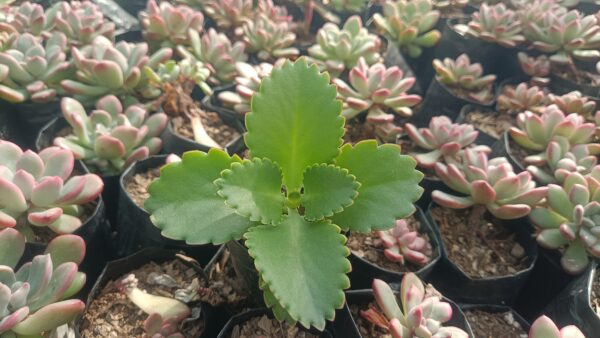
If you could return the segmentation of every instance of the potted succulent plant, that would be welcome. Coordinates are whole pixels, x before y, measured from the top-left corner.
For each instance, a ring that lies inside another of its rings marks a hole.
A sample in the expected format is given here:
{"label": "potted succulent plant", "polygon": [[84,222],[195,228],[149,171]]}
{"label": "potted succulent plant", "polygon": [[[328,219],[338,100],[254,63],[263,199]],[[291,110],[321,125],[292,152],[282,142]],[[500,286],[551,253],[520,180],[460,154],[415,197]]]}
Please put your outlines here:
{"label": "potted succulent plant", "polygon": [[447,58],[442,61],[437,59],[433,60],[433,66],[437,74],[429,86],[419,113],[415,117],[415,122],[417,126],[423,126],[427,124],[432,116],[441,115],[446,115],[453,121],[458,115],[461,108],[467,103],[483,106],[490,106],[495,102],[495,97],[493,87],[496,76],[492,74],[484,75],[481,65],[477,63],[471,63],[468,55],[462,54],[455,60]]}
{"label": "potted succulent plant", "polygon": [[67,324],[84,310],[85,304],[77,299],[70,299],[82,289],[86,281],[86,275],[78,271],[78,267],[85,255],[85,242],[77,235],[62,235],[53,239],[43,253],[34,257],[29,261],[22,262],[19,268],[17,268],[25,249],[26,238],[15,229],[8,228],[0,231],[0,261],[3,277],[0,283],[0,308],[4,309],[0,315],[0,334],[7,337],[26,336],[39,336],[51,334],[59,327]]}
{"label": "potted succulent plant", "polygon": [[393,337],[474,337],[462,311],[458,306],[442,296],[432,285],[424,285],[414,273],[407,273],[402,279],[399,291],[393,291],[391,287],[383,281],[376,279],[372,282],[372,290],[348,291],[348,300],[354,323],[359,333],[358,337],[383,337],[391,335]]}
{"label": "potted succulent plant", "polygon": [[[463,159],[461,165],[437,163],[435,169],[438,176],[449,188],[461,194],[457,196],[441,190],[434,190],[431,197],[434,203],[429,209],[428,216],[441,238],[443,257],[433,281],[447,281],[437,286],[447,294],[461,301],[478,303],[486,301],[491,304],[509,304],[515,300],[518,291],[525,283],[537,258],[537,247],[529,234],[529,226],[524,217],[529,214],[533,206],[545,198],[548,189],[544,187],[536,187],[529,172],[514,173],[512,167],[506,158],[496,158],[489,160],[484,152],[476,152],[468,148],[463,151]],[[490,287],[495,289],[494,295],[489,294]]]}
{"label": "potted succulent plant", "polygon": [[[417,184],[423,176],[414,169],[415,163],[408,157],[401,155],[396,145],[377,146],[375,140],[342,147],[343,119],[340,115],[341,103],[336,100],[336,87],[329,85],[329,76],[320,74],[316,66],[308,66],[303,58],[293,64],[288,61],[265,78],[252,100],[252,111],[246,115],[247,132],[245,139],[252,159],[244,160],[215,149],[208,152],[187,152],[181,161],[163,167],[160,178],[150,186],[150,197],[144,205],[165,237],[186,240],[189,244],[222,243],[244,239],[250,256],[247,260],[256,267],[260,280],[255,276],[254,288],[260,285],[267,305],[272,308],[276,318],[323,330],[327,320],[332,320],[336,309],[342,307],[344,302],[343,289],[350,286],[346,274],[351,269],[346,257],[349,253],[339,228],[360,232],[394,227],[396,219],[407,216],[415,210],[412,204],[423,191]],[[367,212],[372,202],[377,204],[377,213]],[[196,216],[204,214],[204,221],[199,223]],[[298,291],[292,294],[285,291],[291,287]],[[229,248],[242,247],[236,241]],[[252,266],[246,266],[247,271],[252,272]],[[330,257],[327,261],[316,257]]]}

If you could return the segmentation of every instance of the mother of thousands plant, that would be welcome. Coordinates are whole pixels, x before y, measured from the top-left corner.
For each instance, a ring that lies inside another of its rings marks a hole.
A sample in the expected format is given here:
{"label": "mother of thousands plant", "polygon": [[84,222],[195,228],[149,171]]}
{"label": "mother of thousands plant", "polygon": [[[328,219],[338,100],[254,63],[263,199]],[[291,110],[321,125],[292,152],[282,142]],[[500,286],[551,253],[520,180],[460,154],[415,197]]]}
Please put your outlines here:
{"label": "mother of thousands plant", "polygon": [[392,228],[397,220],[414,212],[413,204],[420,196],[423,190],[417,185],[424,175],[415,170],[416,162],[408,156],[401,155],[399,146],[387,144],[379,146],[372,140],[342,146],[344,119],[340,114],[342,105],[336,98],[336,91],[327,74],[320,74],[316,65],[309,66],[302,57],[295,64],[287,61],[266,77],[252,99],[251,110],[246,116],[247,133],[244,139],[250,151],[250,159],[243,160],[235,155],[231,157],[221,150],[213,149],[207,153],[195,151],[185,153],[181,162],[166,165],[161,171],[161,177],[149,187],[150,195],[144,206],[165,237],[184,240],[189,244],[222,243],[243,238],[259,274],[265,301],[278,319],[324,329],[326,320],[334,320],[335,309],[344,305],[344,289],[350,287],[346,273],[350,271],[349,254],[341,229],[362,232]]}

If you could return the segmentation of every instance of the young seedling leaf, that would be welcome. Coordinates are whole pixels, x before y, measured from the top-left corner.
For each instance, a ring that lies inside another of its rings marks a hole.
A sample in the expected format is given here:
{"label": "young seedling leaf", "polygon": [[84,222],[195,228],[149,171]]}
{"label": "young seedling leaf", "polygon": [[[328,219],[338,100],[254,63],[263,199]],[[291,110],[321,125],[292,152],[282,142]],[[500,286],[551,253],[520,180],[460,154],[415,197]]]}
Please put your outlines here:
{"label": "young seedling leaf", "polygon": [[264,224],[277,224],[282,220],[284,203],[285,198],[281,190],[282,185],[281,176],[281,169],[274,163],[267,159],[262,159],[257,158],[250,160],[245,160],[240,163],[233,163],[230,168],[221,173],[222,178],[218,179],[214,182],[219,189],[218,194],[225,199],[225,203],[239,214],[250,219],[252,221],[260,222]]}
{"label": "young seedling leaf", "polygon": [[304,174],[304,193],[302,197],[302,203],[305,209],[304,217],[308,220],[318,220],[331,216],[337,212],[341,212],[343,208],[352,204],[354,198],[358,195],[357,191],[360,186],[353,176],[349,174],[347,170],[333,165],[321,164],[309,167]]}
{"label": "young seedling leaf", "polygon": [[212,149],[207,153],[196,151],[187,152],[183,156],[182,161],[169,164],[162,168],[160,178],[151,184],[149,188],[150,196],[146,201],[144,206],[149,213],[154,224],[162,230],[163,236],[174,239],[183,240],[190,244],[223,243],[241,238],[243,233],[254,224],[248,219],[235,213],[235,210],[227,206],[222,198],[217,194],[218,188],[213,182],[218,178],[223,170],[228,169],[232,163],[242,161],[237,155],[231,157],[221,150]]}
{"label": "young seedling leaf", "polygon": [[302,184],[302,175],[307,167],[314,164],[331,162],[338,154],[342,140],[344,120],[341,116],[341,102],[336,99],[336,91],[327,74],[321,74],[315,65],[308,66],[305,59],[301,58],[293,64],[287,60],[281,68],[275,68],[269,77],[263,80],[259,91],[253,95],[251,112],[246,115],[246,125],[248,130],[245,140],[252,157],[268,158],[279,164],[283,173],[283,182],[289,192],[299,191]]}
{"label": "young seedling leaf", "polygon": [[354,199],[354,203],[346,208],[342,212],[332,216],[333,222],[343,228],[353,231],[365,232],[388,229],[394,226],[396,219],[405,218],[415,211],[413,204],[421,196],[423,189],[418,185],[424,175],[415,169],[416,161],[409,156],[401,155],[399,146],[388,144],[378,146],[375,140],[361,141],[354,146],[347,144],[342,147],[341,153],[335,160],[335,164],[349,171],[361,185],[358,189],[358,196]]}
{"label": "young seedling leaf", "polygon": [[292,318],[307,328],[313,326],[320,330],[325,329],[325,320],[333,320],[336,310],[344,305],[344,289],[349,287],[349,280],[346,275],[350,270],[350,263],[346,258],[350,252],[345,245],[346,239],[340,232],[339,227],[327,221],[308,222],[294,210],[291,211],[278,226],[259,226],[252,228],[245,234],[246,242],[250,255],[254,258],[256,268],[277,301]]}

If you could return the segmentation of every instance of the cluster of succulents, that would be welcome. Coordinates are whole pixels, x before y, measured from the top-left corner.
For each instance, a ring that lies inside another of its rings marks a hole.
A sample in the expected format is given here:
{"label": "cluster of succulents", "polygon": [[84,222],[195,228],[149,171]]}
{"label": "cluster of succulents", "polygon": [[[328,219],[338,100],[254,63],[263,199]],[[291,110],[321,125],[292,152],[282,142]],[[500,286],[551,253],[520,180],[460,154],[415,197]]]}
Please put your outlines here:
{"label": "cluster of succulents", "polygon": [[349,69],[357,65],[359,59],[363,57],[368,66],[381,61],[380,48],[381,50],[381,40],[375,35],[368,32],[367,28],[363,27],[363,23],[359,16],[352,16],[346,21],[341,29],[335,23],[327,23],[317,32],[316,39],[317,43],[308,49],[311,60],[318,64],[321,70],[327,70],[331,75],[335,77],[341,74],[344,70]]}
{"label": "cluster of succulents", "polygon": [[250,106],[252,95],[259,90],[262,79],[270,74],[274,66],[269,63],[262,63],[254,66],[244,62],[235,63],[238,76],[235,77],[236,88],[236,92],[228,91],[224,91],[218,94],[218,98],[223,104],[225,106],[233,109],[240,114],[244,114],[250,111],[251,107]]}
{"label": "cluster of succulents", "polygon": [[47,28],[47,21],[44,9],[40,4],[33,3],[26,1],[18,6],[12,6],[7,8],[6,16],[4,20],[0,20],[0,30],[10,32],[29,33],[35,36],[41,35]]}
{"label": "cluster of succulents", "polygon": [[274,61],[279,58],[293,58],[300,54],[299,48],[293,47],[297,36],[292,32],[290,24],[284,21],[276,21],[265,15],[257,15],[253,20],[246,23],[242,26],[243,34],[243,39],[246,44],[246,52],[255,54],[260,61]]}
{"label": "cluster of succulents", "polygon": [[546,86],[550,83],[548,77],[550,73],[550,61],[547,56],[543,54],[539,56],[535,57],[531,57],[523,52],[519,52],[517,55],[519,63],[521,68],[525,74],[531,77],[531,84],[542,87]]}
{"label": "cluster of succulents", "polygon": [[515,87],[511,86],[505,86],[502,91],[502,92],[497,98],[497,102],[496,107],[499,111],[514,115],[527,111],[530,111],[536,113],[542,113],[546,106],[548,98],[545,92],[537,86],[530,86],[524,82],[519,84]]}
{"label": "cluster of succulents", "polygon": [[140,12],[140,21],[144,38],[154,49],[162,47],[167,47],[174,48],[178,46],[186,46],[191,44],[190,37],[187,31],[191,30],[198,32],[202,31],[204,22],[204,17],[202,12],[194,10],[189,7],[184,5],[174,6],[165,1],[161,1],[159,6],[155,0],[148,0],[146,11]]}
{"label": "cluster of succulents", "polygon": [[435,163],[435,173],[448,187],[466,196],[457,196],[438,190],[433,191],[432,198],[439,205],[454,209],[464,209],[472,207],[485,208],[496,218],[509,220],[523,217],[529,214],[533,206],[546,197],[547,187],[536,187],[536,183],[532,179],[531,174],[526,171],[516,174],[507,159],[503,157],[499,157],[488,160],[488,156],[483,152],[477,152],[468,148],[463,153],[462,165]]}
{"label": "cluster of succulents", "polygon": [[95,108],[88,117],[82,103],[72,98],[63,98],[61,102],[61,109],[64,117],[73,129],[71,134],[65,137],[57,137],[54,141],[55,145],[72,152],[75,158],[82,160],[95,171],[106,175],[117,174],[135,161],[144,159],[159,152],[162,146],[159,136],[167,124],[167,116],[163,113],[156,113],[150,116],[144,108],[138,105],[131,105],[124,110],[120,100],[112,94],[99,99]]}
{"label": "cluster of succulents", "polygon": [[94,3],[90,1],[61,1],[50,7],[46,12],[46,24],[49,25],[50,29],[62,32],[67,36],[69,45],[80,47],[92,44],[97,37],[102,36],[110,40],[114,40],[115,28],[115,24],[109,21],[104,15],[99,7]]}
{"label": "cluster of succulents", "polygon": [[592,101],[588,97],[583,95],[578,91],[573,91],[559,96],[560,95],[549,94],[549,101],[554,104],[562,111],[566,114],[570,114],[574,113],[583,116],[587,120],[592,120],[593,116],[596,111],[596,102]]}
{"label": "cluster of succulents", "polygon": [[568,174],[561,185],[549,184],[546,202],[532,210],[530,218],[538,230],[536,238],[539,244],[550,249],[564,249],[561,264],[567,272],[575,274],[579,273],[585,269],[589,262],[588,256],[600,257],[600,224],[598,220],[600,216],[600,166],[596,166],[590,174],[583,175],[574,171]]}
{"label": "cluster of succulents", "polygon": [[253,0],[208,0],[203,1],[202,8],[205,13],[213,20],[221,31],[232,31],[236,35],[241,35],[240,28],[248,22],[251,22],[254,15],[254,11]]}
{"label": "cluster of succulents", "polygon": [[420,236],[418,232],[410,229],[406,220],[397,220],[394,228],[387,230],[377,231],[378,240],[384,248],[384,255],[389,260],[404,265],[408,262],[421,266],[426,265],[430,260],[426,252],[430,249],[430,245],[426,239]]}
{"label": "cluster of succulents", "polygon": [[412,123],[407,123],[404,128],[405,133],[415,145],[427,151],[426,153],[414,153],[410,154],[416,159],[419,167],[428,169],[432,169],[438,162],[442,161],[447,164],[461,165],[464,149],[469,147],[472,151],[490,153],[492,149],[483,145],[473,145],[479,133],[474,127],[468,124],[453,124],[447,116],[437,116],[432,118],[429,124],[429,128],[417,128]]}
{"label": "cluster of succulents", "polygon": [[6,101],[15,103],[28,101],[39,102],[48,102],[54,100],[61,89],[59,82],[72,75],[71,65],[64,52],[67,46],[67,39],[65,35],[59,32],[54,32],[49,38],[42,42],[29,33],[24,33],[18,36],[7,50],[0,52],[0,98]]}
{"label": "cluster of succulents", "polygon": [[438,337],[467,338],[468,334],[460,328],[449,326],[443,326],[443,323],[448,321],[452,318],[453,312],[451,305],[443,301],[441,295],[430,285],[424,286],[420,279],[413,273],[406,273],[402,280],[398,297],[402,306],[400,306],[396,295],[388,284],[378,279],[374,279],[372,285],[373,293],[379,309],[373,308],[361,312],[361,316],[376,326],[388,332],[394,337],[415,337],[419,338]]}
{"label": "cluster of succulents", "polygon": [[209,80],[210,83],[216,85],[223,85],[232,83],[237,75],[236,62],[245,62],[247,59],[244,42],[238,41],[232,44],[228,37],[224,33],[219,33],[215,30],[211,28],[201,36],[195,31],[189,31],[190,37],[190,44],[189,49],[179,45],[177,48],[178,53],[184,57],[198,60],[204,63],[211,73]]}
{"label": "cluster of succulents", "polygon": [[135,94],[144,85],[143,70],[146,65],[154,69],[158,64],[171,58],[173,51],[169,48],[163,48],[148,57],[148,45],[144,43],[130,43],[123,41],[114,44],[103,36],[98,36],[91,44],[80,49],[72,48],[73,63],[76,70],[76,80],[68,79],[61,81],[61,85],[66,92],[82,102],[91,103],[108,94],[123,96]]}
{"label": "cluster of succulents", "polygon": [[191,315],[191,310],[185,303],[173,298],[151,294],[138,288],[138,281],[134,274],[130,274],[117,282],[119,288],[127,297],[134,304],[148,316],[144,323],[145,337],[160,338],[180,338],[184,337],[179,331],[179,327],[180,323]]}
{"label": "cluster of succulents", "polygon": [[401,51],[407,52],[409,56],[414,58],[420,56],[423,48],[430,48],[437,44],[442,34],[437,30],[433,29],[439,20],[440,14],[439,10],[434,10],[431,0],[418,0],[414,1],[400,0],[396,1],[386,1],[383,8],[383,15],[376,13],[373,17],[373,21],[379,33],[384,36],[392,43],[397,44]]}
{"label": "cluster of succulents", "polygon": [[493,90],[493,85],[497,75],[490,74],[483,76],[483,70],[481,64],[477,63],[471,64],[468,54],[462,54],[455,60],[446,57],[443,61],[437,59],[433,60],[433,66],[437,74],[437,80],[457,95],[461,96],[479,103],[487,103],[491,101],[494,95]]}
{"label": "cluster of succulents", "polygon": [[0,206],[0,228],[16,228],[32,242],[35,238],[34,228],[45,227],[58,234],[71,234],[81,227],[82,223],[83,208],[85,204],[93,201],[101,194],[103,187],[103,182],[99,177],[93,174],[87,174],[79,176],[72,175],[74,164],[74,158],[71,152],[55,147],[50,147],[43,150],[38,154],[30,150],[23,152],[20,147],[10,142],[0,140],[0,175],[1,197]]}
{"label": "cluster of succulents", "polygon": [[0,262],[2,269],[2,278],[0,282],[0,336],[7,337],[41,336],[51,332],[58,327],[71,321],[84,310],[85,304],[79,299],[69,299],[82,289],[86,280],[85,274],[78,271],[78,266],[82,261],[85,254],[85,243],[79,236],[71,235],[62,235],[55,238],[49,243],[44,254],[35,256],[32,260],[22,265],[19,269],[15,269],[25,250],[26,241],[23,235],[11,228],[0,231],[0,245],[1,249]]}
{"label": "cluster of succulents", "polygon": [[354,13],[358,13],[362,11],[367,5],[369,1],[367,0],[331,0],[327,3],[327,7],[339,12],[344,11]]}
{"label": "cluster of succulents", "polygon": [[384,64],[378,62],[370,67],[362,56],[355,67],[349,71],[349,84],[338,78],[333,79],[333,83],[337,86],[338,96],[343,102],[342,116],[348,119],[354,118],[361,113],[367,111],[367,122],[372,124],[377,128],[378,134],[382,139],[393,141],[402,129],[391,125],[394,121],[394,115],[387,112],[392,111],[402,117],[412,117],[412,107],[421,102],[421,96],[406,93],[413,85],[416,79],[412,77],[404,78],[402,70],[396,66],[386,68]]}
{"label": "cluster of succulents", "polygon": [[521,23],[517,18],[517,14],[512,10],[508,8],[502,2],[494,5],[481,4],[478,12],[473,13],[471,23],[469,21],[467,33],[484,41],[495,43],[507,48],[514,48],[524,42],[525,38],[521,33]]}

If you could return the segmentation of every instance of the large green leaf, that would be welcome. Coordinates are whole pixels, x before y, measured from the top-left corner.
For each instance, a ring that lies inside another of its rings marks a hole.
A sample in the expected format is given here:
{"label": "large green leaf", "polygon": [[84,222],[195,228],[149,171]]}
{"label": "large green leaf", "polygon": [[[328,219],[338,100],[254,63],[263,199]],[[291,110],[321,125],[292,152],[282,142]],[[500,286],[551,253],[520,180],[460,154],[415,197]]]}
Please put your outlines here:
{"label": "large green leaf", "polygon": [[340,228],[328,221],[308,222],[293,209],[289,215],[285,216],[283,222],[276,226],[260,226],[252,228],[245,236],[250,255],[254,258],[256,267],[271,293],[268,297],[274,297],[289,316],[306,327],[313,326],[323,331],[326,321],[334,319],[335,309],[341,308],[344,303],[344,289],[349,287],[349,280],[346,275],[351,269],[350,263],[346,258],[350,253],[345,245],[346,239],[340,232]]}
{"label": "large green leaf", "polygon": [[352,204],[354,199],[358,194],[357,190],[361,185],[355,181],[354,176],[348,174],[348,170],[333,165],[321,164],[310,166],[304,173],[304,193],[302,197],[302,203],[305,209],[304,217],[310,220],[319,220],[325,217],[331,216],[337,212],[341,212],[343,208]]}
{"label": "large green leaf", "polygon": [[268,285],[260,278],[259,282],[259,286],[263,293],[263,298],[266,305],[271,309],[277,320],[282,321],[286,321],[292,326],[296,324],[296,322],[282,306],[275,297],[270,290]]}
{"label": "large green leaf", "polygon": [[297,191],[301,188],[303,171],[312,164],[331,162],[338,154],[342,140],[344,120],[341,116],[341,102],[336,99],[336,88],[329,84],[330,80],[328,74],[320,74],[315,64],[309,67],[303,57],[294,63],[288,61],[280,68],[275,68],[270,75],[263,80],[259,91],[253,95],[251,112],[246,115],[246,124],[248,131],[244,137],[252,157],[268,158],[279,164],[283,173],[283,182],[289,192]]}
{"label": "large green leaf", "polygon": [[211,149],[208,154],[200,151],[192,151],[184,154],[181,162],[171,163],[162,168],[160,177],[149,186],[150,197],[146,201],[144,207],[150,212],[153,223],[162,230],[163,236],[174,239],[183,240],[190,244],[199,244],[212,243],[217,244],[239,239],[253,223],[248,219],[239,215],[232,209],[225,204],[224,199],[217,194],[217,186],[213,183],[220,175],[222,171],[229,168],[232,163],[242,161],[237,155],[231,157],[221,150]]}
{"label": "large green leaf", "polygon": [[237,213],[248,218],[252,221],[261,222],[264,224],[277,224],[282,220],[285,197],[282,192],[282,181],[280,168],[270,160],[256,158],[252,160],[245,160],[241,163],[233,163],[230,169],[226,170],[221,173],[222,178],[218,179],[214,182],[219,189],[218,194],[225,199],[226,204],[230,207],[236,210]]}
{"label": "large green leaf", "polygon": [[367,232],[374,230],[388,229],[395,225],[395,220],[406,217],[413,213],[415,209],[413,203],[419,199],[424,190],[417,184],[423,179],[423,174],[415,169],[417,163],[409,156],[401,155],[398,145],[387,144],[378,146],[375,140],[358,142],[354,147],[348,144],[344,145],[340,154],[335,161],[338,166],[348,169],[350,174],[354,175],[361,185],[358,190],[359,195],[355,198],[353,204],[332,217],[333,222],[341,227],[352,231]]}

